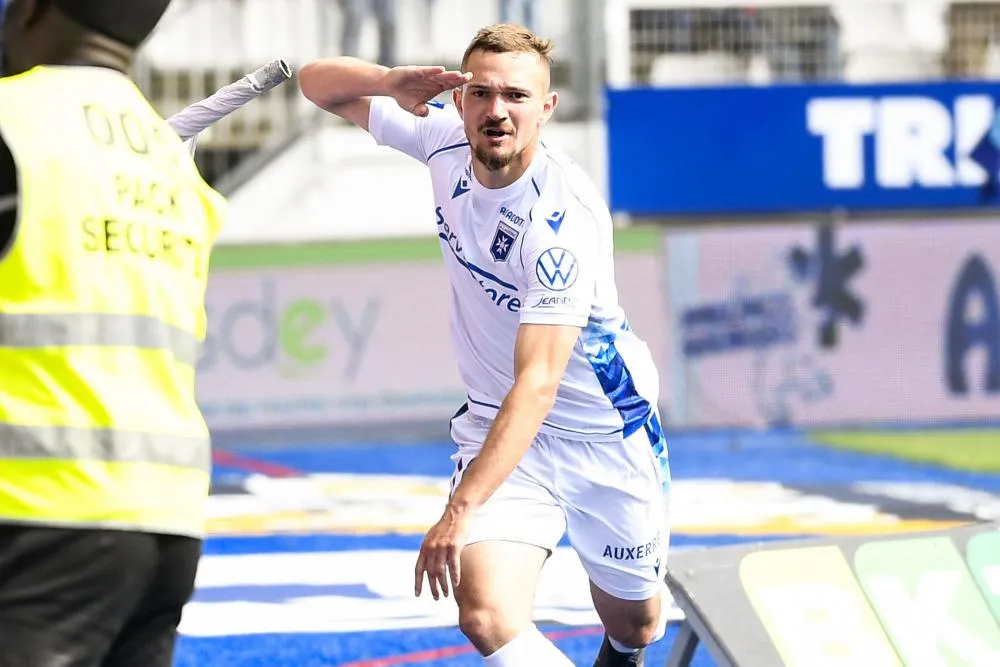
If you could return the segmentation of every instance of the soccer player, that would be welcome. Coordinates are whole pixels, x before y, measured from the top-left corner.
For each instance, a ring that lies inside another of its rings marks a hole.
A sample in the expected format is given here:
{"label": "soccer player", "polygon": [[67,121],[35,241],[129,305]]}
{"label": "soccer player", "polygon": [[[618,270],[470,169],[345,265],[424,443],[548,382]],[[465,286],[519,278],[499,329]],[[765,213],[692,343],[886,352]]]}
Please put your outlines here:
{"label": "soccer player", "polygon": [[205,328],[205,294],[210,250],[225,218],[226,200],[205,183],[180,138],[152,107],[127,74],[138,46],[148,37],[167,8],[170,0],[9,0],[3,17],[0,107],[0,667],[170,667],[182,610],[193,590],[201,549],[209,487],[210,441],[195,395],[195,363]]}
{"label": "soccer player", "polygon": [[[503,24],[480,29],[466,50],[460,72],[437,67],[383,67],[350,58],[320,59],[304,65],[299,74],[302,91],[313,103],[366,129],[379,144],[390,146],[428,165],[436,204],[437,230],[451,285],[453,346],[469,400],[452,418],[451,435],[458,446],[452,490],[441,520],[427,532],[415,567],[415,592],[420,595],[425,575],[434,600],[454,590],[462,630],[490,665],[501,667],[572,665],[532,624],[535,590],[544,562],[566,532],[590,577],[593,600],[607,633],[596,665],[641,665],[643,648],[662,634],[660,593],[668,531],[663,499],[669,483],[666,448],[657,412],[658,376],[646,344],[632,330],[618,300],[614,274],[612,224],[607,206],[581,169],[540,140],[540,129],[557,108],[558,96],[550,88],[551,43],[521,27]],[[453,105],[439,105],[433,98],[452,88]]]}

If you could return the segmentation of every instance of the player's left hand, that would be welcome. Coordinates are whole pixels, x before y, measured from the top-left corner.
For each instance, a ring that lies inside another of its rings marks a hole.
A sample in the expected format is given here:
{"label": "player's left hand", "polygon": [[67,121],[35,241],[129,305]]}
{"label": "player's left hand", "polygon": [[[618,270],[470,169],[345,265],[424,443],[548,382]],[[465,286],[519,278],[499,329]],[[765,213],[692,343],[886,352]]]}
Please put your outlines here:
{"label": "player's left hand", "polygon": [[460,513],[449,505],[440,520],[428,530],[421,546],[415,569],[415,595],[419,597],[422,591],[424,576],[426,574],[433,600],[439,600],[442,593],[444,597],[449,597],[449,579],[453,590],[459,586],[461,575],[460,566],[461,556],[470,528],[469,513]]}

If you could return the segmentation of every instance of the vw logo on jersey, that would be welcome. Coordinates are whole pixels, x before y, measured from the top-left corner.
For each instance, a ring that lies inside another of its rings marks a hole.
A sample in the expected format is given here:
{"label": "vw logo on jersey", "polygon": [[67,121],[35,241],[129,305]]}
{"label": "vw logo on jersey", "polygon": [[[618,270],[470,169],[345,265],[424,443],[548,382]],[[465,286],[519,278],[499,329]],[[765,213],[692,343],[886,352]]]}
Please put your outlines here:
{"label": "vw logo on jersey", "polygon": [[519,231],[504,223],[500,222],[490,248],[490,252],[492,257],[495,262],[505,262],[508,258],[510,252],[515,240],[519,234]]}
{"label": "vw logo on jersey", "polygon": [[554,291],[563,291],[569,288],[576,282],[579,270],[575,256],[569,251],[563,248],[554,247],[543,252],[536,262],[536,277],[547,288]]}

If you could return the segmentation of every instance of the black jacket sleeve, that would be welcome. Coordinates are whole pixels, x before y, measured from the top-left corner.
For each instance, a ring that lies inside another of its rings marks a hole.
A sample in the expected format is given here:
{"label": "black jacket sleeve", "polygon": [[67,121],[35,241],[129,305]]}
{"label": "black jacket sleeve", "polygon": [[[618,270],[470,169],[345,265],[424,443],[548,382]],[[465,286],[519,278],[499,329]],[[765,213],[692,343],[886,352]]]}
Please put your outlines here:
{"label": "black jacket sleeve", "polygon": [[0,135],[0,259],[5,255],[13,239],[17,214],[18,190],[17,172],[13,157],[8,147]]}

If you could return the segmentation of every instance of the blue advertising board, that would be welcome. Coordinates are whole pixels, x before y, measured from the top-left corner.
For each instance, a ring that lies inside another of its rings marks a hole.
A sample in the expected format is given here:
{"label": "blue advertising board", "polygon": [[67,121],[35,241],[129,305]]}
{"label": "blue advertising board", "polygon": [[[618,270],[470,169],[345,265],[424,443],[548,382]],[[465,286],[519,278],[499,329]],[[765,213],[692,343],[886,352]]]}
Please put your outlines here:
{"label": "blue advertising board", "polygon": [[[636,88],[607,91],[608,166],[611,207],[616,212],[656,216],[756,215],[839,210],[864,213],[996,207],[1000,202],[984,184],[993,182],[984,166],[992,156],[981,153],[994,125],[1000,82],[944,82],[936,83],[873,85],[780,85],[764,87],[687,88]],[[1000,131],[994,130],[994,142],[1000,145]]]}

